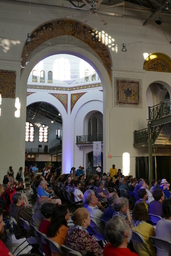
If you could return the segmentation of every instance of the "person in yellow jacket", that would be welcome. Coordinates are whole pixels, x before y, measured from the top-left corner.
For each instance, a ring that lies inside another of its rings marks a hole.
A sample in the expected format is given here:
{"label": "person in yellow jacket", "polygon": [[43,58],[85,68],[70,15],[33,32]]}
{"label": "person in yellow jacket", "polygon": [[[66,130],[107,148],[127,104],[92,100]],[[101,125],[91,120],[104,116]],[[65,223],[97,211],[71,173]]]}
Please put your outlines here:
{"label": "person in yellow jacket", "polygon": [[114,164],[113,164],[111,169],[110,167],[109,175],[110,173],[110,177],[114,177],[117,173],[117,169],[116,169]]}
{"label": "person in yellow jacket", "polygon": [[[133,225],[132,230],[138,232],[143,238],[148,249],[151,254],[151,255],[156,256],[156,251],[155,249],[150,242],[149,239],[150,236],[154,236],[156,235],[154,227],[150,224],[145,221],[148,219],[148,213],[144,203],[143,202],[141,203],[137,203],[134,208],[132,214],[132,223]],[[149,256],[149,254],[141,245],[141,244],[133,242],[134,249],[135,249],[137,253],[141,256]]]}

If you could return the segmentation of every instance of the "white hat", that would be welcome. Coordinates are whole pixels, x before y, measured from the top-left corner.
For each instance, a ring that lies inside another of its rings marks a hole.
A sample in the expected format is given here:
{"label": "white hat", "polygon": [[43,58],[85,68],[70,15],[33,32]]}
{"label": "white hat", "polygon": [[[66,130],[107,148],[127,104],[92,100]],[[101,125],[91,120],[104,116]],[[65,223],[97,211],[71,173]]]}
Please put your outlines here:
{"label": "white hat", "polygon": [[169,184],[166,179],[162,179],[160,184],[162,185],[167,184]]}

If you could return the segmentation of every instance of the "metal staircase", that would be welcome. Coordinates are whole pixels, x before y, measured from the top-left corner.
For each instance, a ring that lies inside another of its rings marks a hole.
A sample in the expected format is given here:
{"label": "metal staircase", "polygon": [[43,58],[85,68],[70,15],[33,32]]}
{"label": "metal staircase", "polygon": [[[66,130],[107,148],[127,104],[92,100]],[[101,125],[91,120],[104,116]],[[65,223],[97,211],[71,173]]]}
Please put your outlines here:
{"label": "metal staircase", "polygon": [[149,107],[149,111],[148,128],[143,129],[134,131],[134,147],[136,147],[147,146],[149,142],[149,136],[150,134],[152,145],[163,147],[161,146],[171,146],[171,100],[167,101],[169,100],[161,102],[155,106]]}

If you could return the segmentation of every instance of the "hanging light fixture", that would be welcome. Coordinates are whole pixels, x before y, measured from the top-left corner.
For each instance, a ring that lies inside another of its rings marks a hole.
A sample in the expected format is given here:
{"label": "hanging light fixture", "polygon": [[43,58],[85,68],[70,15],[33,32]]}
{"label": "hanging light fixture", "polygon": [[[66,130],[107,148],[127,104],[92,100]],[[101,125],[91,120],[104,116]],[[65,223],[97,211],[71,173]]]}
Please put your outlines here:
{"label": "hanging light fixture", "polygon": [[[30,11],[31,6],[31,2],[29,0],[29,31],[30,29],[30,23],[31,9]],[[31,42],[31,37],[30,33],[27,33],[27,37],[26,41],[27,43]]]}
{"label": "hanging light fixture", "polygon": [[[124,24],[125,26],[124,21],[124,8],[125,2],[123,2],[123,40],[124,42]],[[124,43],[123,42],[122,47],[121,51],[123,52],[127,52],[126,44]]]}
{"label": "hanging light fixture", "polygon": [[124,42],[122,45],[122,49],[121,50],[122,52],[126,52],[127,51],[126,44]]}

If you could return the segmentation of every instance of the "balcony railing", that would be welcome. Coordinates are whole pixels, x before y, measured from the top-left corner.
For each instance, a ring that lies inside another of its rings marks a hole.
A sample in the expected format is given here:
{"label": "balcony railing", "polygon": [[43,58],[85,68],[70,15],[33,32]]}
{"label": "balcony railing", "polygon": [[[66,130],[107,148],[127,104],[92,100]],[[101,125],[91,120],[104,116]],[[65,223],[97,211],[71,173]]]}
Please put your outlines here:
{"label": "balcony railing", "polygon": [[91,144],[95,141],[99,141],[103,142],[103,134],[101,134],[94,136],[90,135],[86,135],[76,136],[76,144]]}
{"label": "balcony railing", "polygon": [[49,152],[51,155],[56,154],[62,152],[62,144],[60,144],[58,145],[53,147],[49,149]]}
{"label": "balcony railing", "polygon": [[138,130],[134,131],[134,145],[143,143],[147,143],[148,141],[148,129],[146,128],[147,129],[143,129],[136,131]]}
{"label": "balcony railing", "polygon": [[48,147],[46,148],[26,148],[25,151],[27,153],[43,153],[41,154],[47,153],[45,154],[50,153],[48,151]]}
{"label": "balcony railing", "polygon": [[151,121],[159,119],[168,115],[171,114],[171,102],[170,100],[166,100],[166,101],[161,102],[158,104],[148,108],[149,114],[149,121]]}

